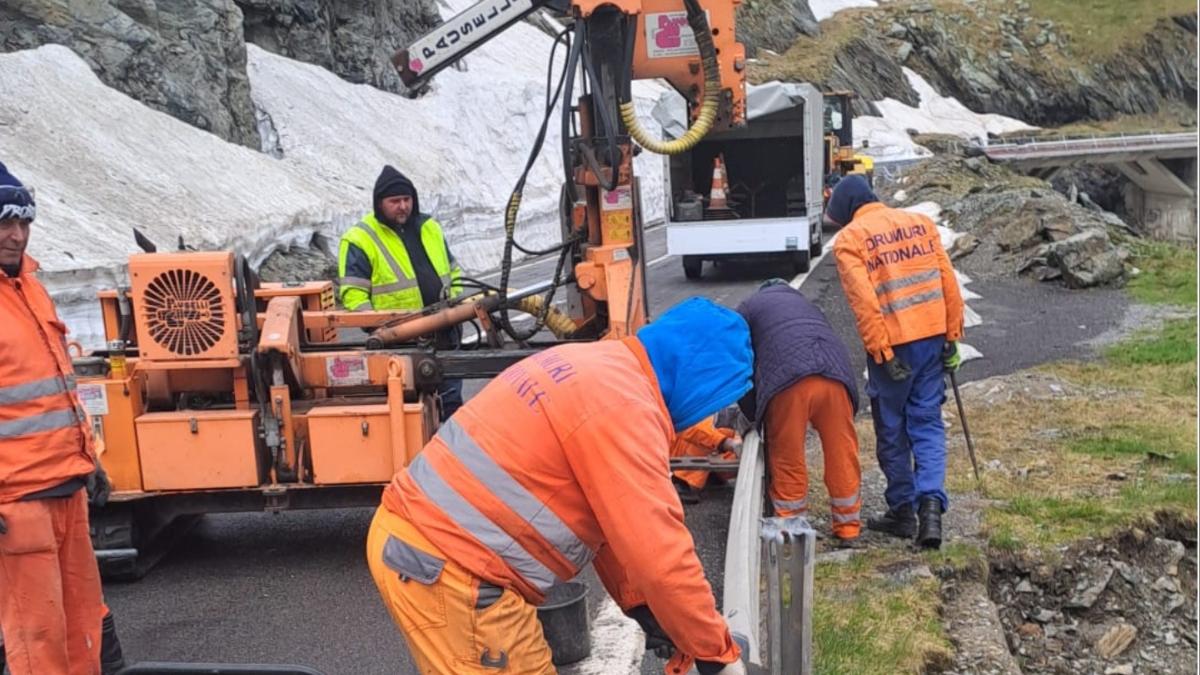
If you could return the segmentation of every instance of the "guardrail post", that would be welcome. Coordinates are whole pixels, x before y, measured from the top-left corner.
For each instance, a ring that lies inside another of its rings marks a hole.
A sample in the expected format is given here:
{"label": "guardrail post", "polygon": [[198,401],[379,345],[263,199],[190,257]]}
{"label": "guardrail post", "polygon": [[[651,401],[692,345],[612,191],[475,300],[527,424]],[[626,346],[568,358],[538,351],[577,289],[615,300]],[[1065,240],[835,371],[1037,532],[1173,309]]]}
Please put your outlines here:
{"label": "guardrail post", "polygon": [[773,675],[812,675],[812,616],[816,534],[803,517],[786,518],[764,518],[761,526],[762,556],[767,588],[766,653],[769,672]]}

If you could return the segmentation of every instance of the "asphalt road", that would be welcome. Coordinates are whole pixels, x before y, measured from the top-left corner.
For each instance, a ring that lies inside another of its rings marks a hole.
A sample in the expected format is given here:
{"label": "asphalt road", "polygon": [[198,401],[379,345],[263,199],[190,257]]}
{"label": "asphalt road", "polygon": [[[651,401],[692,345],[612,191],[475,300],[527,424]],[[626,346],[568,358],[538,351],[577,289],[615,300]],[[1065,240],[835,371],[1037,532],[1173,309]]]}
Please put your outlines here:
{"label": "asphalt road", "polygon": [[[111,583],[104,586],[129,660],[287,663],[309,665],[331,675],[415,673],[400,637],[378,598],[365,566],[363,550],[370,509],[347,509],[332,511],[207,516],[147,577],[135,583]],[[1073,292],[1021,280],[973,283],[971,288],[984,297],[970,304],[984,316],[985,324],[969,332],[969,342],[984,352],[985,359],[964,365],[964,380],[1012,371],[1055,358],[1082,354],[1078,343],[1118,324],[1127,303],[1117,291]],[[657,313],[692,295],[704,295],[731,307],[766,278],[790,275],[788,265],[706,266],[703,280],[686,282],[678,259],[665,256],[665,231],[660,228],[646,233],[651,313]],[[688,521],[707,572],[719,599],[729,490],[715,490],[688,513]],[[800,288],[824,310],[847,343],[862,373],[862,350],[830,260],[823,259]],[[517,267],[509,286],[518,287],[550,277],[552,263],[541,261]],[[656,660],[650,654],[643,672],[656,672]]]}

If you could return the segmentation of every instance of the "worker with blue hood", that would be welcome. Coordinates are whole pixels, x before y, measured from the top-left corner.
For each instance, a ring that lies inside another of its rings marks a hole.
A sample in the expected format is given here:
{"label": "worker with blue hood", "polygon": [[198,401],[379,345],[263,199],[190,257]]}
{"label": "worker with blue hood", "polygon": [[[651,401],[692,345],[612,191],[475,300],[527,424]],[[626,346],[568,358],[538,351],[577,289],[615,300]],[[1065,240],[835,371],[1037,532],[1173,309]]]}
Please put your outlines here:
{"label": "worker with blue hood", "polygon": [[386,607],[401,629],[421,673],[481,672],[479,666],[521,673],[549,675],[556,672],[535,611],[549,595],[591,564],[615,602],[646,630],[647,648],[675,650],[669,667],[682,674],[694,664],[701,675],[745,674],[740,647],[717,609],[670,478],[669,451],[674,435],[740,399],[751,387],[753,357],[748,326],[739,314],[700,297],[678,304],[629,338],[556,346],[518,362],[498,376],[448,420],[414,460],[388,485],[367,537],[368,564]]}

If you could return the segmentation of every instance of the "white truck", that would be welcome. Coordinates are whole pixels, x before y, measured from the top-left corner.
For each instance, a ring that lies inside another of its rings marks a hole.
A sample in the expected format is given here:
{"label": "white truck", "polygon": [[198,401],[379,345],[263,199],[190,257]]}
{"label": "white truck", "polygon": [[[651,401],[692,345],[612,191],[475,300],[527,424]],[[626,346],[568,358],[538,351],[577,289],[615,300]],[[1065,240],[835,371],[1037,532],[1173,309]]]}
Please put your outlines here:
{"label": "white truck", "polygon": [[[796,274],[808,271],[811,261],[821,255],[824,169],[824,104],[821,92],[809,84],[774,82],[747,88],[747,126],[708,134],[695,148],[681,154],[666,157],[667,230],[668,254],[680,256],[687,279],[700,278],[704,262],[767,256],[786,258]],[[722,156],[728,185],[728,209],[709,209],[715,158]],[[671,104],[663,100],[657,115],[671,133],[668,121]]]}

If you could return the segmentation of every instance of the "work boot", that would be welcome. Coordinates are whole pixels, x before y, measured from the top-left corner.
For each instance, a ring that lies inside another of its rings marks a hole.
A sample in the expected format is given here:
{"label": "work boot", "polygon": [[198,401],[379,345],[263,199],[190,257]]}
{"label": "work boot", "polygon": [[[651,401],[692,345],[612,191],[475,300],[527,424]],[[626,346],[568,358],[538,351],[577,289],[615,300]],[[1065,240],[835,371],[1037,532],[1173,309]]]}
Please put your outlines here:
{"label": "work boot", "polygon": [[115,628],[115,624],[112,613],[108,612],[104,617],[102,623],[101,648],[101,661],[102,675],[114,675],[126,666],[122,650]]}
{"label": "work boot", "polygon": [[880,518],[867,518],[867,529],[882,532],[900,538],[911,539],[916,531],[916,520],[911,505],[904,505],[895,509],[889,508]]}
{"label": "work boot", "polygon": [[921,500],[919,511],[919,526],[917,536],[917,543],[921,548],[932,549],[939,549],[942,539],[941,520],[942,510],[940,501],[935,497],[927,497]]}
{"label": "work boot", "polygon": [[693,505],[697,504],[701,501],[700,492],[691,487],[689,484],[682,480],[672,476],[672,482],[681,501],[684,505]]}

